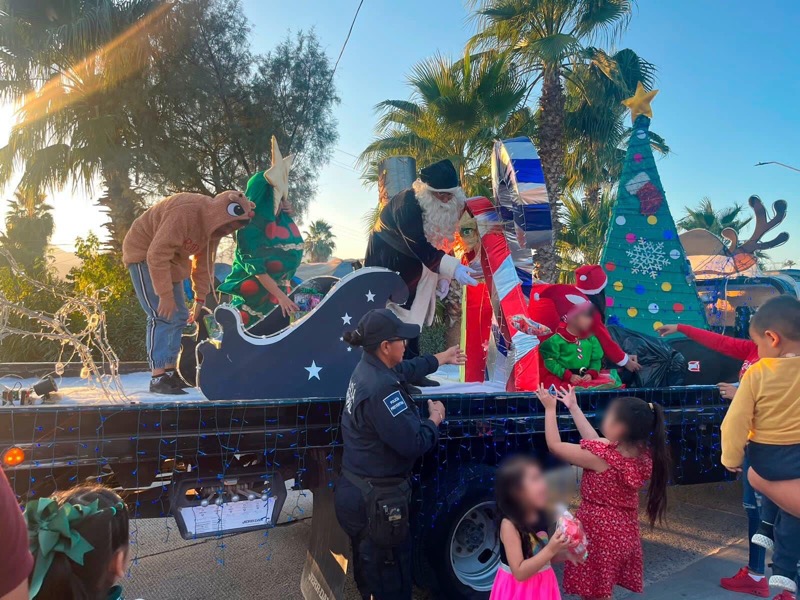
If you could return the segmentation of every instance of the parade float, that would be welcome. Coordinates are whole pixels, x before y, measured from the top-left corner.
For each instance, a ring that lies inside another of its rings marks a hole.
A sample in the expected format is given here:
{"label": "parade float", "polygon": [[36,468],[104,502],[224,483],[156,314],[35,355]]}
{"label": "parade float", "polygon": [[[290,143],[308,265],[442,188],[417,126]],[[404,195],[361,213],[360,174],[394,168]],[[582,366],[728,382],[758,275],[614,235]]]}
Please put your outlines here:
{"label": "parade float", "polygon": [[[339,421],[349,375],[358,357],[341,339],[368,309],[405,300],[406,285],[395,272],[374,266],[355,271],[333,282],[323,298],[292,323],[279,322],[264,334],[248,330],[241,309],[228,304],[217,306],[207,339],[195,345],[199,387],[177,400],[143,392],[149,374],[124,372],[106,342],[102,306],[92,299],[64,298],[65,305],[77,306],[86,314],[84,330],[68,329],[63,313],[34,315],[43,333],[61,341],[65,355],[52,372],[61,394],[42,404],[34,394],[4,393],[0,419],[0,452],[13,487],[23,500],[45,495],[91,478],[120,490],[137,518],[173,516],[184,539],[211,537],[221,547],[227,534],[273,527],[286,496],[286,482],[313,492],[314,510],[311,541],[301,584],[305,598],[342,597],[348,541],[336,525],[331,494],[340,459]],[[466,288],[462,324],[469,357],[465,373],[440,371],[438,388],[424,388],[419,405],[434,395],[446,405],[448,420],[442,425],[439,446],[416,466],[413,511],[416,581],[439,597],[482,598],[491,587],[499,557],[491,480],[495,464],[510,452],[533,452],[547,459],[541,407],[532,393],[544,368],[539,349],[574,302],[584,302],[576,292],[550,296],[547,283],[535,280],[533,265],[536,249],[553,241],[550,208],[536,151],[529,139],[498,141],[492,162],[496,197],[470,199],[461,234],[469,243],[462,259],[484,273],[478,286]],[[652,154],[649,133],[652,95],[641,88],[627,103],[633,114],[633,128],[601,266],[607,275],[606,320],[610,330],[618,328],[621,346],[628,338],[663,344],[653,336],[660,323],[681,322],[705,327],[705,308],[671,215]],[[630,392],[663,406],[667,416],[677,484],[717,481],[725,476],[718,464],[719,428],[725,408],[712,381],[693,380],[706,385],[641,387]],[[594,421],[618,391],[589,388],[578,395],[585,414]],[[34,389],[40,378],[21,377],[12,384],[16,390]],[[687,366],[713,358],[692,358],[693,347],[683,341],[682,354]],[[0,318],[20,309],[0,299]],[[736,244],[719,248],[719,255],[736,251]],[[4,367],[6,376],[20,373],[14,365]],[[71,355],[82,363],[76,371],[70,363]],[[562,316],[553,312],[559,305],[568,307]],[[253,555],[266,552],[259,543]]]}

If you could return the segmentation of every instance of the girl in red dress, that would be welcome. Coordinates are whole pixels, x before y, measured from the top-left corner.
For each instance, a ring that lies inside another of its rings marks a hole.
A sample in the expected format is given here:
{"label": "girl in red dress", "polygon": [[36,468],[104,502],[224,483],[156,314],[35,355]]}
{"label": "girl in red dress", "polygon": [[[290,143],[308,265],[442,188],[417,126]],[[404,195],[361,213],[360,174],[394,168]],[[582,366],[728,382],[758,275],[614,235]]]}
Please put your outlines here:
{"label": "girl in red dress", "polygon": [[[573,388],[563,389],[553,395],[541,385],[537,394],[545,409],[545,433],[550,452],[562,459],[584,469],[581,485],[581,505],[576,514],[583,524],[588,538],[588,559],[582,564],[566,564],[564,576],[564,590],[588,600],[610,600],[615,584],[640,594],[643,590],[643,557],[638,520],[639,492],[649,479],[646,510],[651,526],[662,520],[666,510],[666,491],[670,468],[670,455],[667,446],[664,414],[660,405],[632,397],[619,397],[610,404],[600,428],[605,437],[600,437],[580,409]],[[582,439],[579,445],[562,442],[558,428],[556,409],[558,399],[569,409]]]}

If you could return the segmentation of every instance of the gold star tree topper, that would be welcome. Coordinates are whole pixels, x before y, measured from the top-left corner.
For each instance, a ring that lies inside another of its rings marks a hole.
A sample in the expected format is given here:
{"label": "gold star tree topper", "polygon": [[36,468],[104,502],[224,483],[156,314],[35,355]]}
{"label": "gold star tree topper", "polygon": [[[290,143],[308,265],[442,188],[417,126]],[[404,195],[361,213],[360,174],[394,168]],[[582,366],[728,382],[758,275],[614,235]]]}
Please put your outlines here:
{"label": "gold star tree topper", "polygon": [[630,109],[633,123],[639,115],[644,115],[652,119],[652,110],[650,104],[658,92],[657,90],[646,91],[641,82],[638,82],[634,96],[627,99],[623,100],[623,104]]}
{"label": "gold star tree topper", "polygon": [[289,175],[294,157],[293,153],[283,158],[274,135],[271,139],[272,159],[272,166],[265,171],[264,175],[266,179],[273,188],[273,197],[275,214],[279,213],[281,201],[288,200],[288,183]]}

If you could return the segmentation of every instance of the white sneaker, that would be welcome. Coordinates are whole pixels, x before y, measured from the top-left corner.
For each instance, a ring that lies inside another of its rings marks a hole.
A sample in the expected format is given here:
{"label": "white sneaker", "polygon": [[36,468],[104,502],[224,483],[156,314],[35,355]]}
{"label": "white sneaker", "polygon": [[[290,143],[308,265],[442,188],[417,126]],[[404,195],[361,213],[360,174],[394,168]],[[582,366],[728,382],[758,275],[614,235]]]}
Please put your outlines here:
{"label": "white sneaker", "polygon": [[769,585],[772,587],[776,587],[781,589],[786,590],[793,594],[797,593],[797,586],[795,582],[791,579],[787,577],[778,575],[774,575],[769,578]]}

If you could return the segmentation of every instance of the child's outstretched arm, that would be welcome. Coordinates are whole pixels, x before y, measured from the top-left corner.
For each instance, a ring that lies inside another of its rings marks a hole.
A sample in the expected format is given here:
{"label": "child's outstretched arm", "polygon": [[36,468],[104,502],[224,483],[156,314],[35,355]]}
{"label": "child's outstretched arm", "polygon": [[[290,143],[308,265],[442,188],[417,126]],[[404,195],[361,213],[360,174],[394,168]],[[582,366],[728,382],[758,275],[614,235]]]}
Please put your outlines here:
{"label": "child's outstretched arm", "polygon": [[557,400],[541,384],[536,393],[545,409],[545,434],[548,447],[551,453],[563,460],[576,466],[598,472],[603,472],[608,469],[608,463],[601,458],[582,448],[577,444],[562,442],[558,428],[556,409]]}
{"label": "child's outstretched arm", "polygon": [[556,398],[568,408],[582,439],[599,439],[600,437],[598,433],[585,416],[577,400],[574,386],[570,386],[566,389],[562,387],[556,393]]}
{"label": "child's outstretched arm", "polygon": [[500,536],[511,571],[516,580],[521,582],[528,579],[537,573],[569,546],[569,541],[563,533],[557,531],[546,546],[532,557],[527,559],[523,558],[521,534],[509,519],[502,519]]}

